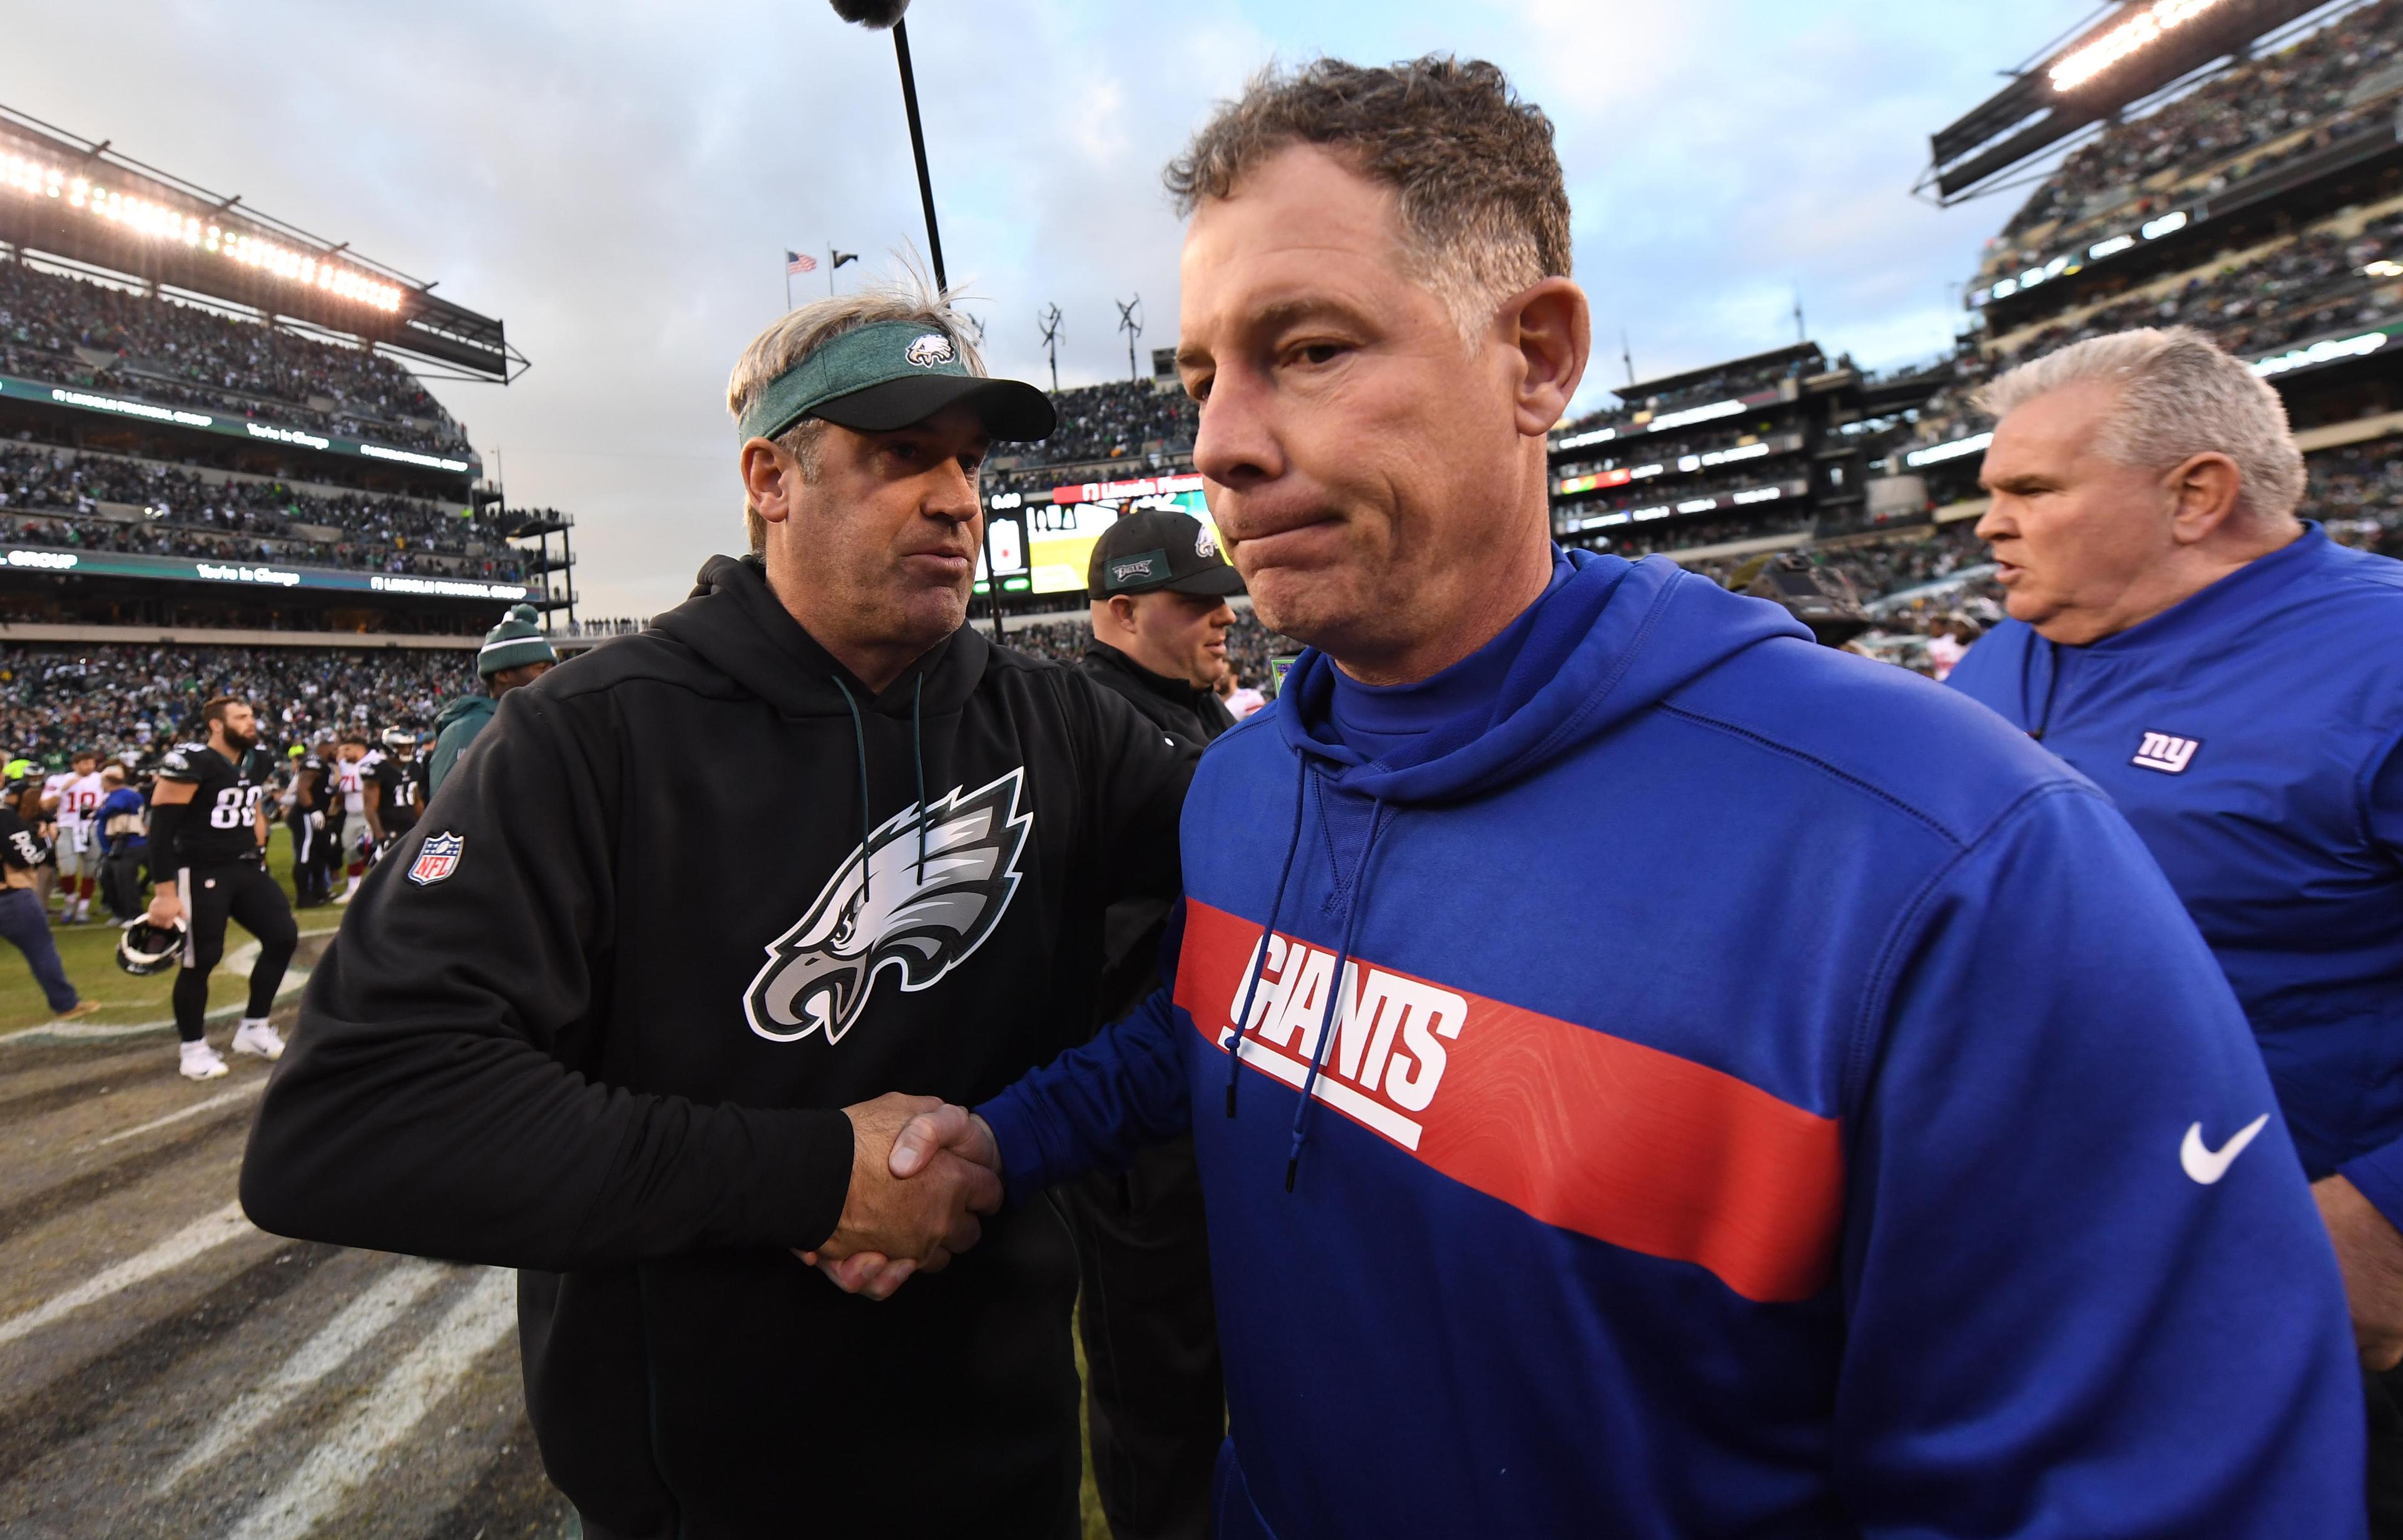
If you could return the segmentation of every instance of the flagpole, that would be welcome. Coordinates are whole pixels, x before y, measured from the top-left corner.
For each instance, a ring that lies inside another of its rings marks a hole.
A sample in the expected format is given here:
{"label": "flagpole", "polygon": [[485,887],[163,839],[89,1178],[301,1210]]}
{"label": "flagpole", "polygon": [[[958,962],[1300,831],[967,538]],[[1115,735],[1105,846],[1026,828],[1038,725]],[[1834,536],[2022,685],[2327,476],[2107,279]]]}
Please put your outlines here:
{"label": "flagpole", "polygon": [[837,264],[834,259],[836,256],[836,248],[829,246],[828,278],[829,293],[829,298],[835,295],[835,274]]}
{"label": "flagpole", "polygon": [[786,296],[786,309],[788,312],[793,309],[790,284],[791,270],[791,262],[788,255],[785,264],[785,284]]}

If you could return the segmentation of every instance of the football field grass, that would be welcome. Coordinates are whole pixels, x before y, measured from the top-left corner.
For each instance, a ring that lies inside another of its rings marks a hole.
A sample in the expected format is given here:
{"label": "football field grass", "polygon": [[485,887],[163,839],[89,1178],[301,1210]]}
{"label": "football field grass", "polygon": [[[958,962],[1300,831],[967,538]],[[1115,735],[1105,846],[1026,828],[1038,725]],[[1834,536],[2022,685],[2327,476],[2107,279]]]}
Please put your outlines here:
{"label": "football field grass", "polygon": [[[175,970],[140,978],[118,969],[114,959],[119,929],[94,896],[94,920],[79,926],[53,923],[52,934],[67,976],[84,1000],[98,1002],[103,1008],[78,1019],[72,1026],[126,1028],[159,1022],[160,1031],[171,1026],[170,996]],[[0,1034],[37,1027],[53,1018],[23,959],[10,947],[0,943]],[[256,951],[239,924],[228,927],[227,957],[212,978],[212,1007],[239,1007],[249,958]],[[291,844],[288,832],[279,824],[273,830],[269,850],[269,865],[289,897]],[[298,911],[296,917],[304,937],[316,931],[332,932],[343,910],[330,907]],[[220,1038],[230,1019],[211,1021],[212,1034]]]}

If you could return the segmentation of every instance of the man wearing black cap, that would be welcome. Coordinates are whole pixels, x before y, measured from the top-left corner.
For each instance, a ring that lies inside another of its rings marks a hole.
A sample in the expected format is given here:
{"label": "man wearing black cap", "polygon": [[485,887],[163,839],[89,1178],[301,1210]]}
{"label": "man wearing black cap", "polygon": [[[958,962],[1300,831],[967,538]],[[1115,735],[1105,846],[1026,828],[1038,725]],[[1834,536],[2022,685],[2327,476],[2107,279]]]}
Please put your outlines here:
{"label": "man wearing black cap", "polygon": [[[1224,1396],[1200,1181],[1189,1135],[1143,1150],[1127,1172],[1094,1172],[1064,1189],[1078,1230],[1090,1436],[1097,1490],[1115,1540],[1199,1540],[1208,1532],[1210,1478],[1224,1433]],[[1213,687],[1227,672],[1226,637],[1243,579],[1223,557],[1212,526],[1177,510],[1138,510],[1118,520],[1096,541],[1087,570],[1093,639],[1084,659],[1084,670],[1169,735],[1203,745],[1235,724]],[[1158,956],[1172,905],[1140,897],[1111,906],[1106,921],[1104,1007],[1096,1027],[1130,1013],[1160,985]]]}
{"label": "man wearing black cap", "polygon": [[[729,384],[752,553],[708,562],[693,598],[652,625],[509,692],[418,822],[369,877],[313,987],[250,1143],[242,1192],[253,1219],[278,1233],[517,1268],[529,1407],[548,1469],[594,1538],[792,1534],[1075,1536],[1080,1461],[1070,1315],[1078,1272],[1068,1226],[1049,1203],[986,1219],[1001,1197],[990,1172],[956,1159],[901,1183],[888,1175],[890,1144],[914,1110],[989,1094],[1081,1040],[1100,1013],[1104,911],[1121,899],[1177,893],[1176,824],[1196,756],[1080,673],[995,647],[965,623],[981,528],[977,469],[990,441],[1043,437],[1054,413],[1033,386],[984,378],[961,315],[933,297],[870,289],[795,311],[750,345]],[[871,1297],[932,1273],[889,1303],[845,1294],[809,1264],[868,1252],[884,1256]]]}

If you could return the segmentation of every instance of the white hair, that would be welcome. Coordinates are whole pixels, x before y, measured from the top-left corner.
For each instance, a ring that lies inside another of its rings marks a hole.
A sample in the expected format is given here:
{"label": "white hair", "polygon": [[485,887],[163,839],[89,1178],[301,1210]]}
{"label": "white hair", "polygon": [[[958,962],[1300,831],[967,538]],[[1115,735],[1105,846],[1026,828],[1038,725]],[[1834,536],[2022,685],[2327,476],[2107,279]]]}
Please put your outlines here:
{"label": "white hair", "polygon": [[2239,470],[2238,513],[2253,520],[2272,523],[2291,518],[2305,490],[2305,462],[2292,437],[2282,398],[2264,380],[2191,326],[2133,329],[2083,340],[2008,370],[1975,393],[1974,403],[1997,420],[2036,397],[2089,382],[2117,386],[2119,397],[2097,428],[2096,448],[2110,459],[2148,470],[2167,471],[2199,453],[2225,454]]}

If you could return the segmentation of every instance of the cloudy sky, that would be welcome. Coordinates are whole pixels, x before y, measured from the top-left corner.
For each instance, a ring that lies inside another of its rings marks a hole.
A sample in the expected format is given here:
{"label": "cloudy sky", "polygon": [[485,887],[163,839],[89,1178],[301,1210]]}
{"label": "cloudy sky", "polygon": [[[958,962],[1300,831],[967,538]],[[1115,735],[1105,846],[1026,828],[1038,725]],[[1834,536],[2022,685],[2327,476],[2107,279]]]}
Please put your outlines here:
{"label": "cloudy sky", "polygon": [[[843,25],[818,0],[430,0],[375,7],[299,0],[80,0],[70,6],[0,0],[0,101],[424,277],[466,306],[498,317],[535,367],[514,385],[438,385],[516,502],[574,509],[585,614],[646,614],[679,600],[704,556],[740,544],[740,502],[721,392],[734,355],[784,305],[783,249],[862,251],[843,283],[924,238],[889,38]],[[1035,312],[1049,302],[1063,311],[1063,383],[1122,377],[1128,362],[1112,299],[1143,297],[1143,350],[1174,343],[1176,226],[1157,173],[1208,108],[1265,62],[1326,53],[1373,62],[1443,49],[1493,60],[1554,118],[1575,212],[1577,271],[1595,301],[1598,386],[1624,379],[1614,353],[1623,328],[1645,377],[1787,341],[1798,287],[1813,337],[1878,368],[1944,349],[1959,316],[1956,287],[2008,210],[2007,198],[1940,211],[1909,196],[1932,132],[1993,91],[1998,74],[2094,9],[2091,0],[1993,7],[1916,0],[1508,0],[1445,5],[1415,0],[917,0],[912,42],[951,276],[970,290],[996,371],[1044,377]],[[797,296],[824,292],[825,271],[795,281]]]}

